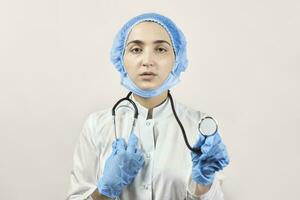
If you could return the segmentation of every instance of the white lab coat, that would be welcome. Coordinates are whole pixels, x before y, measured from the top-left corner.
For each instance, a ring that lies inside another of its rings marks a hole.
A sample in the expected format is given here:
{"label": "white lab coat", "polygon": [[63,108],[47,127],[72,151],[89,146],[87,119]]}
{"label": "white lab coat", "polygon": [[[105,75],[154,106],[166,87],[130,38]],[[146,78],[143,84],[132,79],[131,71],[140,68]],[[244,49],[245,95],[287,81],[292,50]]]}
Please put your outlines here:
{"label": "white lab coat", "polygon": [[[223,193],[220,184],[222,175],[217,174],[209,191],[201,196],[195,196],[195,184],[191,179],[192,164],[190,150],[186,147],[181,130],[172,112],[169,98],[162,104],[153,109],[153,115],[152,119],[147,119],[147,114],[148,110],[142,106],[131,96],[132,100],[136,103],[139,111],[139,115],[134,132],[139,139],[139,146],[144,153],[145,165],[139,172],[132,183],[123,190],[120,199],[125,200],[224,200]],[[74,153],[73,166],[71,173],[70,187],[67,200],[92,200],[90,196],[96,188],[96,185],[103,172],[105,161],[111,153],[111,145],[115,138],[111,108],[90,114],[85,123]],[[197,141],[198,137],[197,125],[201,117],[204,113],[194,110],[184,105],[174,101],[176,111],[185,129],[189,141],[192,146]],[[117,119],[117,135],[123,137],[127,141],[132,124],[133,112],[126,109],[120,109],[117,112],[118,116],[124,116]],[[122,104],[130,105],[127,101]]]}

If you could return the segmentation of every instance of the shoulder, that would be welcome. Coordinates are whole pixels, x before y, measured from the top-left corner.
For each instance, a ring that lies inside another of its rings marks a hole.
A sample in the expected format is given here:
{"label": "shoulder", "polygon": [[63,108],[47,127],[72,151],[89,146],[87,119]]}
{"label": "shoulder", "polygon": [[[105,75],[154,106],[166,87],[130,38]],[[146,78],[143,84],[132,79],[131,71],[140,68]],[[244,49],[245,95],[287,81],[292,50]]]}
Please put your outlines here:
{"label": "shoulder", "polygon": [[108,108],[100,110],[99,110],[89,113],[87,117],[86,118],[86,123],[93,124],[94,126],[99,125],[100,121],[101,123],[105,123],[105,121],[110,120],[112,115],[111,114],[111,109],[113,108]]}
{"label": "shoulder", "polygon": [[85,119],[81,133],[81,137],[85,138],[89,138],[95,146],[97,143],[97,138],[102,135],[102,130],[105,126],[105,124],[107,124],[111,122],[112,121],[111,108],[107,108],[105,109],[99,110],[89,113]]}
{"label": "shoulder", "polygon": [[176,112],[178,109],[179,114],[181,118],[185,118],[195,121],[193,120],[199,121],[203,116],[207,115],[207,113],[199,110],[197,110],[189,106],[178,101],[174,100],[174,105],[175,103]]}

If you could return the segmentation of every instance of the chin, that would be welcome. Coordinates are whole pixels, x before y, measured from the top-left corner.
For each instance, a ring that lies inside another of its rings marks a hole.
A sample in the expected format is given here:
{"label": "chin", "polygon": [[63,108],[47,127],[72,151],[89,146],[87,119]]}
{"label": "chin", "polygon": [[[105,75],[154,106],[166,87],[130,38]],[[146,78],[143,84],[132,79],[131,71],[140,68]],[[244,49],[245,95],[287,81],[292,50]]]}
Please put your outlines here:
{"label": "chin", "polygon": [[159,86],[152,84],[147,84],[149,83],[145,84],[141,84],[137,85],[140,89],[145,90],[152,90],[157,88]]}

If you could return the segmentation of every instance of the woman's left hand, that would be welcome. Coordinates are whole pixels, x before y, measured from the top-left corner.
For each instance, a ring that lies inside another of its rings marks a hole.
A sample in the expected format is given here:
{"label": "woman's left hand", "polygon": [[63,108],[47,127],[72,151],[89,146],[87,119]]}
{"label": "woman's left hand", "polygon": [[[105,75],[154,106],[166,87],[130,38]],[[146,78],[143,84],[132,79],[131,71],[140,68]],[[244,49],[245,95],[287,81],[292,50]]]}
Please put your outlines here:
{"label": "woman's left hand", "polygon": [[229,164],[229,159],[227,151],[225,145],[224,145],[218,132],[211,136],[204,137],[202,134],[199,139],[194,146],[196,148],[201,148],[201,153],[198,154],[193,152],[191,153],[193,165],[192,166],[192,179],[197,183],[207,186],[212,184],[215,174],[217,171],[221,170]]}

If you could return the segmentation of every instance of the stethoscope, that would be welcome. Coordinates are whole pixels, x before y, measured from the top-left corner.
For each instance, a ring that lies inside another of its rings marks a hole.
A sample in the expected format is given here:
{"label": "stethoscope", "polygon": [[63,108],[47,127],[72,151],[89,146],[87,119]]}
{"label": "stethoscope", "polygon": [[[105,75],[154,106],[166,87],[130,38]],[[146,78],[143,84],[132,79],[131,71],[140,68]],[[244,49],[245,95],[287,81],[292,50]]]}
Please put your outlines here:
{"label": "stethoscope", "polygon": [[[199,133],[206,137],[212,136],[218,132],[218,125],[217,121],[211,116],[207,115],[201,118],[198,124],[198,127]],[[115,138],[117,138],[116,125],[116,110],[119,104],[124,101],[128,101],[133,107],[134,113],[134,117],[133,122],[131,128],[131,134],[134,129],[136,125],[136,121],[138,117],[138,109],[134,101],[129,98],[132,93],[133,92],[129,92],[126,97],[123,98],[116,102],[112,109],[113,123],[114,124]],[[196,153],[200,153],[201,155],[201,149],[199,148],[195,148],[191,147],[189,143],[186,135],[185,130],[180,120],[179,119],[175,110],[174,102],[169,89],[168,94],[168,96],[170,100],[173,113],[176,119],[176,120],[180,127],[183,135],[186,146],[192,151]],[[131,108],[131,107],[124,105],[123,106]]]}

